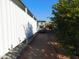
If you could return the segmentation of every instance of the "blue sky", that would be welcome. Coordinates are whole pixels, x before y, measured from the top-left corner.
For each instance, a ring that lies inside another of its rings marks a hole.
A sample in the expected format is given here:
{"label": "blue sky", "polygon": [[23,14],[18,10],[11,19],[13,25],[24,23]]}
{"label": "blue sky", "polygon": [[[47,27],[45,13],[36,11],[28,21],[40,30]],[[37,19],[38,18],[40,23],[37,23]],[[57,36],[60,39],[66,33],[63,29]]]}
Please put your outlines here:
{"label": "blue sky", "polygon": [[52,12],[52,5],[58,2],[58,0],[23,0],[23,2],[29,9],[38,20],[48,20],[48,17],[50,17]]}

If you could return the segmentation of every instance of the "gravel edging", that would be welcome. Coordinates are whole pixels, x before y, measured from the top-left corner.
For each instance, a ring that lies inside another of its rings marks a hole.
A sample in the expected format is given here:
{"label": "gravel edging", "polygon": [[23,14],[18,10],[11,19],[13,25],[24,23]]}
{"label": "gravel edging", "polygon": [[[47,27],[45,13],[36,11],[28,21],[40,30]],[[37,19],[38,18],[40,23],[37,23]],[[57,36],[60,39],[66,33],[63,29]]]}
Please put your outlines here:
{"label": "gravel edging", "polygon": [[[0,59],[17,59],[17,57],[19,57],[21,53],[24,49],[24,48],[28,46],[29,42],[27,40],[26,42],[27,39],[24,40],[24,41],[17,46],[11,50]],[[30,41],[30,44],[33,40],[38,34],[39,33],[36,33],[29,39],[32,39],[32,41]]]}
{"label": "gravel edging", "polygon": [[22,50],[18,56],[17,55],[17,59],[21,56],[21,55],[28,47],[33,41],[33,40],[38,34],[39,33],[35,33],[31,38],[30,36],[30,41],[29,41],[27,46],[23,49]]}
{"label": "gravel edging", "polygon": [[21,52],[27,45],[26,40],[25,40],[16,47],[11,50],[0,59],[17,59],[17,56],[19,56]]}

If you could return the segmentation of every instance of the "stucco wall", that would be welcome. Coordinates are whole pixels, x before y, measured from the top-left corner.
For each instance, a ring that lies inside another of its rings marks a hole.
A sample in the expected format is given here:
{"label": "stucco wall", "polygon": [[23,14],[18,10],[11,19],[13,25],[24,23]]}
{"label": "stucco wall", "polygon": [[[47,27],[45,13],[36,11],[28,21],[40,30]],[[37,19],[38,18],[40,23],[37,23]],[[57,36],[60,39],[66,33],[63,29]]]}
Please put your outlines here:
{"label": "stucco wall", "polygon": [[36,31],[37,25],[37,21],[35,20],[27,14],[27,9],[26,7],[26,12],[25,12],[10,0],[0,0],[0,58],[2,56],[10,50],[8,49],[11,49],[15,47],[20,43],[26,39],[24,38],[27,38],[33,34],[36,33],[37,29]]}

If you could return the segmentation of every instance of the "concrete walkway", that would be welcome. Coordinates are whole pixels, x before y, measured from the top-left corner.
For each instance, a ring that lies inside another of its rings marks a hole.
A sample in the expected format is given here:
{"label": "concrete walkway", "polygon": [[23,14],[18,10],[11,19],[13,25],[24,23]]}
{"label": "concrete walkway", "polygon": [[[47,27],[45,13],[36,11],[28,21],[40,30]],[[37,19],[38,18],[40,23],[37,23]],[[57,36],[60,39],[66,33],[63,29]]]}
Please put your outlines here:
{"label": "concrete walkway", "polygon": [[39,34],[35,37],[31,43],[31,44],[28,45],[28,48],[27,46],[21,54],[22,55],[17,58],[19,59],[69,59],[69,58],[63,55],[57,53],[55,46],[57,45],[56,40],[56,39],[53,34],[53,32],[52,34],[50,30],[49,32],[45,33],[37,33]]}

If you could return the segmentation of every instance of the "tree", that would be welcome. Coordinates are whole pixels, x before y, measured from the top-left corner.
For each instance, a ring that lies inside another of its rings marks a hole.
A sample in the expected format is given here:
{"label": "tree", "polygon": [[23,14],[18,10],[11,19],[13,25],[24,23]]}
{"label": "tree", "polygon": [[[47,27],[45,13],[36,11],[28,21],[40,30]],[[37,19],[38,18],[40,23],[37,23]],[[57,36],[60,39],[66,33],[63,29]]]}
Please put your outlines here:
{"label": "tree", "polygon": [[54,16],[54,18],[53,18],[57,26],[56,25],[57,29],[57,35],[59,39],[60,42],[65,46],[69,48],[71,47],[74,48],[79,49],[79,0],[69,0],[71,1],[67,0],[59,0],[59,3],[55,4],[53,8],[52,13]]}

